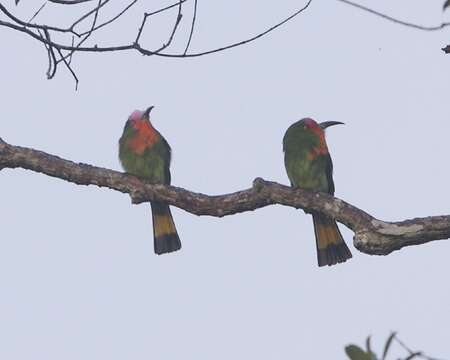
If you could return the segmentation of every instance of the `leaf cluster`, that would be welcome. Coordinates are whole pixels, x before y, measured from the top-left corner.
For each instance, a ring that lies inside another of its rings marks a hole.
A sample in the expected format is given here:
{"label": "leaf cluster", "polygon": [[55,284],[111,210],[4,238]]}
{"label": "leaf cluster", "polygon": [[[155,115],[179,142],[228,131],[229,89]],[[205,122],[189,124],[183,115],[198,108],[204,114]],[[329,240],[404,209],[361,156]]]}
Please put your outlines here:
{"label": "leaf cluster", "polygon": [[365,350],[358,346],[353,344],[346,346],[345,351],[347,355],[350,360],[386,360],[390,349],[395,340],[403,349],[406,353],[405,357],[397,358],[399,360],[423,359],[430,360],[437,360],[426,356],[420,351],[413,351],[409,348],[401,341],[398,338],[396,332],[392,332],[387,339],[384,346],[383,352],[381,357],[379,357],[372,351],[371,340],[371,336],[368,336],[366,340],[366,346]]}

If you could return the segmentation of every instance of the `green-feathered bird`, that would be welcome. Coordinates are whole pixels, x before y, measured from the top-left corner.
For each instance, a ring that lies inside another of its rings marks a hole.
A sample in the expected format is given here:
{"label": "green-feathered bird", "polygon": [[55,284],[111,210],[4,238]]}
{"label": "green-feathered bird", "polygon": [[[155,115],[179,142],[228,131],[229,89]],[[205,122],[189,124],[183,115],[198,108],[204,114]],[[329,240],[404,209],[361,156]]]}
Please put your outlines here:
{"label": "green-feathered bird", "polygon": [[[171,178],[169,167],[171,159],[171,149],[169,145],[162,135],[153,127],[149,119],[149,114],[153,107],[148,108],[145,112],[137,110],[131,114],[126,123],[121,137],[119,141],[119,157],[122,165],[126,172],[139,177],[151,183],[170,184]],[[154,241],[154,250],[156,254],[163,254],[179,250],[182,246],[168,205],[162,202],[152,201],[151,203],[153,223]]]}
{"label": "green-feathered bird", "polygon": [[[285,167],[292,186],[312,190],[324,192],[334,195],[335,188],[332,176],[333,167],[325,139],[325,129],[330,126],[343,123],[333,121],[325,122],[319,124],[311,118],[305,118],[295,123],[289,127],[284,136],[283,143],[283,148],[285,155]],[[319,266],[330,265],[343,262],[352,257],[351,253],[344,241],[335,221],[319,213],[312,213],[316,240],[318,264]]]}

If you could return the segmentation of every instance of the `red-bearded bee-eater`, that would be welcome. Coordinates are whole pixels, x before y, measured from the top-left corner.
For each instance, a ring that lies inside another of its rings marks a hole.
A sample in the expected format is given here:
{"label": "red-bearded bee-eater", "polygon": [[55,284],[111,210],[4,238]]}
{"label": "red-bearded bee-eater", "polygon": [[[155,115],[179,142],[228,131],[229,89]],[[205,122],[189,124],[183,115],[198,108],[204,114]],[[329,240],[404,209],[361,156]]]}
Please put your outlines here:
{"label": "red-bearded bee-eater", "polygon": [[[162,135],[154,128],[149,119],[149,115],[153,106],[144,111],[136,110],[131,114],[126,123],[121,137],[119,141],[119,158],[124,169],[128,173],[141,178],[151,183],[164,184],[170,184],[171,180],[170,169],[169,169],[171,158],[171,149],[169,145]],[[172,216],[169,206],[165,203],[157,201],[151,201],[154,238],[154,250],[156,254],[162,254],[176,251],[181,248],[181,243]]]}
{"label": "red-bearded bee-eater", "polygon": [[[327,127],[344,123],[333,121],[319,123],[309,118],[305,118],[291,125],[286,132],[283,139],[284,160],[287,173],[292,186],[310,190],[324,192],[334,195],[335,188],[332,176],[333,168],[332,162],[325,139],[325,131]],[[343,262],[352,257],[351,252],[344,241],[336,223],[334,220],[320,213],[312,212],[316,240],[318,264],[319,266],[332,265]]]}

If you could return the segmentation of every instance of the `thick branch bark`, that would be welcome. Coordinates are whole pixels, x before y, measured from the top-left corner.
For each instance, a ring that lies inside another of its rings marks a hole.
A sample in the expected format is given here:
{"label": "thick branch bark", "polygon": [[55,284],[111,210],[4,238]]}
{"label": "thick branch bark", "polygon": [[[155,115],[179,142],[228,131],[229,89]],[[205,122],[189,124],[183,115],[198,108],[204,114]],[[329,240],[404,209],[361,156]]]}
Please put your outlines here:
{"label": "thick branch bark", "polygon": [[318,211],[336,219],[354,231],[354,246],[366,254],[385,255],[406,246],[422,244],[435,240],[450,238],[450,215],[419,218],[397,222],[387,222],[379,220],[350,204],[324,193],[319,193],[296,189],[259,178],[255,179],[252,188],[225,195],[210,196],[171,186],[149,184],[133,176],[116,171],[73,162],[34,149],[10,145],[0,139],[0,170],[4,168],[22,168],[41,173],[80,185],[96,185],[129,194],[134,204],[156,200],[161,200],[196,215],[205,215],[221,217],[253,210],[274,204],[278,204],[311,211]]}

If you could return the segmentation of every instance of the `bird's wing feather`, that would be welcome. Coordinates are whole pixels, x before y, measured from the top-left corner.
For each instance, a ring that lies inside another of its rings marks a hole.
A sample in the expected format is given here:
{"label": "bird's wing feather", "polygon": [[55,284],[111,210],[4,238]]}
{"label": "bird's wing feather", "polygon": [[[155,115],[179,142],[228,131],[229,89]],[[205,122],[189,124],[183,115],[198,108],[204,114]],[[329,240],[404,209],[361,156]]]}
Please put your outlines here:
{"label": "bird's wing feather", "polygon": [[328,153],[326,156],[326,168],[325,168],[328,184],[328,192],[332,195],[334,195],[335,189],[333,178],[333,166],[331,157]]}

